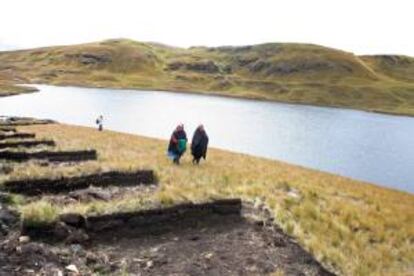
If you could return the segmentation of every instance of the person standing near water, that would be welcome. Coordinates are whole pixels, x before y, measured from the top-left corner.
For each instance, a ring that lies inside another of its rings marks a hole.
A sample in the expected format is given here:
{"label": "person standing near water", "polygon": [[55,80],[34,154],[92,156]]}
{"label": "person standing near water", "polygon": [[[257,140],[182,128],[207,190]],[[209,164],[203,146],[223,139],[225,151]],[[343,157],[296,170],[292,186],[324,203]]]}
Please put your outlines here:
{"label": "person standing near water", "polygon": [[180,159],[186,150],[187,142],[187,136],[183,124],[179,124],[176,128],[175,130],[172,134],[169,142],[168,151],[168,155],[173,161],[173,163],[179,165],[180,161]]}
{"label": "person standing near water", "polygon": [[101,115],[96,119],[96,123],[98,126],[98,130],[101,131],[103,130],[103,115]]}
{"label": "person standing near water", "polygon": [[193,156],[193,164],[199,164],[201,158],[206,159],[207,150],[209,139],[208,135],[207,135],[203,125],[201,124],[200,124],[195,131],[192,139],[191,148],[191,152]]}

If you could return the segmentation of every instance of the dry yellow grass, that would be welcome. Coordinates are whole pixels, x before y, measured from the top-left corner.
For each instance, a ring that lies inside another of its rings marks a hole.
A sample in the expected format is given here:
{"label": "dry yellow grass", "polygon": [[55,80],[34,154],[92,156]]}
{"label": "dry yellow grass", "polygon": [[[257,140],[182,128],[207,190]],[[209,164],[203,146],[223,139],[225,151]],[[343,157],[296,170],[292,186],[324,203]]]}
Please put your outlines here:
{"label": "dry yellow grass", "polygon": [[50,47],[0,53],[0,63],[3,67],[12,69],[0,70],[0,79],[12,83],[38,83],[92,87],[147,89],[211,94],[235,97],[324,106],[341,107],[396,114],[414,115],[414,58],[401,56],[359,56],[343,51],[316,45],[288,43],[269,43],[250,46],[209,48],[205,47],[181,48],[170,47],[152,43],[146,43],[125,39],[117,39],[77,45]]}
{"label": "dry yellow grass", "polygon": [[[74,167],[63,166],[53,167],[41,167],[34,164],[28,165],[17,165],[13,173],[8,178],[47,176],[57,176],[65,174],[82,174],[88,172],[115,169],[130,170],[140,168],[155,169],[160,181],[160,188],[154,196],[145,198],[134,196],[124,198],[116,202],[78,204],[62,206],[50,206],[42,201],[22,208],[25,218],[29,219],[45,213],[53,217],[56,213],[75,210],[85,213],[97,213],[146,208],[154,202],[169,204],[181,201],[202,201],[214,198],[231,197],[238,197],[268,206],[283,229],[294,237],[319,260],[342,274],[349,275],[401,275],[413,273],[414,251],[414,195],[387,189],[337,176],[265,159],[213,149],[209,152],[208,161],[197,168],[192,165],[188,153],[179,167],[172,165],[165,156],[166,141],[106,131],[101,133],[93,129],[60,125],[44,125],[20,128],[25,131],[35,132],[38,137],[55,139],[61,148],[96,148],[99,153],[99,162],[86,162]],[[45,211],[33,212],[32,208],[41,206]]]}
{"label": "dry yellow grass", "polygon": [[19,86],[6,82],[4,82],[0,80],[0,97],[16,95],[25,93],[29,93],[37,91],[37,89],[32,87],[23,86]]}

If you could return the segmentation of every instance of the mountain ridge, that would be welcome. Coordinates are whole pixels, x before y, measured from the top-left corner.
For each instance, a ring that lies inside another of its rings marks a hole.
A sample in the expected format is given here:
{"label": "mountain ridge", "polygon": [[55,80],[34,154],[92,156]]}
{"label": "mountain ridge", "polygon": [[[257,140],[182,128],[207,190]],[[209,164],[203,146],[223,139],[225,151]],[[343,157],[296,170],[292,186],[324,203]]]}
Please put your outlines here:
{"label": "mountain ridge", "polygon": [[171,91],[196,92],[218,95],[325,106],[341,107],[397,114],[414,115],[414,58],[402,55],[365,55],[359,56],[349,52],[312,44],[288,43],[266,43],[257,45],[206,47],[201,46],[181,48],[154,42],[140,42],[128,39],[111,39],[105,41],[66,46],[54,46],[13,51],[0,52],[0,83],[43,83],[47,84],[140,89],[151,89]]}

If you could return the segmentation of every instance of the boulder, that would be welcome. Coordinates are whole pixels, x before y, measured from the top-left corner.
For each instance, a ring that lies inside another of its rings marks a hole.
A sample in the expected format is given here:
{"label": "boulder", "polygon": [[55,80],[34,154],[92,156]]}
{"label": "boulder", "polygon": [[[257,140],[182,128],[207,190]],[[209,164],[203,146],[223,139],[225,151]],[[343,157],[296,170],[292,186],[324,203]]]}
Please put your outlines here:
{"label": "boulder", "polygon": [[66,271],[71,272],[77,274],[79,274],[79,271],[77,267],[75,266],[77,265],[71,264],[65,267]]}
{"label": "boulder", "polygon": [[19,239],[19,243],[21,243],[21,244],[30,242],[30,237],[28,236],[20,236]]}
{"label": "boulder", "polygon": [[60,215],[59,220],[70,226],[76,227],[77,228],[81,228],[86,227],[86,218],[80,214],[74,213],[68,213]]}

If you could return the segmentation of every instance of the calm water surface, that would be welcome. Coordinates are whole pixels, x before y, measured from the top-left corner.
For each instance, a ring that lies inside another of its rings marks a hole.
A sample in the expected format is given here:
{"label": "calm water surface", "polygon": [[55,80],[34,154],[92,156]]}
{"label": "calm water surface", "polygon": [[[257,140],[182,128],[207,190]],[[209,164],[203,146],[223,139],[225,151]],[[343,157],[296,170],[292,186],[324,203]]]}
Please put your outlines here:
{"label": "calm water surface", "polygon": [[384,115],[348,110],[243,100],[218,97],[159,92],[103,89],[93,89],[39,85],[40,93],[0,98],[0,115],[30,116],[57,120],[61,122],[86,126],[94,126],[95,118],[100,114],[104,115],[106,128],[119,131],[167,139],[177,123],[183,122],[190,137],[197,124],[202,123],[206,126],[212,146],[221,148],[284,161],[379,184],[397,189],[414,192],[414,118]]}

